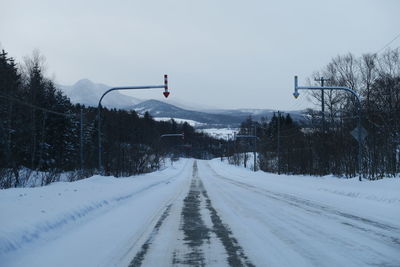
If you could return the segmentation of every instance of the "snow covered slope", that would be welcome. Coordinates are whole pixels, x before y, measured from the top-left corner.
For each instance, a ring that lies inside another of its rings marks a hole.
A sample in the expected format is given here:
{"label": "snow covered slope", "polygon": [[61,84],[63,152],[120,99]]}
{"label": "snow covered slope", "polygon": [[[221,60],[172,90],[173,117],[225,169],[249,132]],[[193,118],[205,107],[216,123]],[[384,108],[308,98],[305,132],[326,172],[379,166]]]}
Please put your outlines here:
{"label": "snow covered slope", "polygon": [[219,126],[232,125],[236,125],[240,124],[244,119],[240,117],[236,117],[229,115],[208,113],[180,108],[176,106],[157,100],[152,99],[140,103],[132,107],[140,114],[145,114],[143,113],[148,112],[154,117],[164,117],[178,119],[190,120],[209,125]]}
{"label": "snow covered slope", "polygon": [[[60,89],[71,99],[72,103],[78,103],[83,104],[89,106],[97,106],[99,100],[103,93],[112,87],[107,85],[102,84],[94,83],[87,79],[82,79],[77,82],[73,85],[69,86],[60,85],[56,86]],[[134,98],[130,96],[124,95],[117,91],[114,91],[107,95],[102,101],[102,105],[111,108],[115,108],[124,109],[132,106],[133,105],[138,104],[141,100]]]}
{"label": "snow covered slope", "polygon": [[[102,101],[102,105],[109,108],[128,109],[135,109],[139,114],[144,114],[147,110],[154,118],[170,118],[193,121],[196,128],[224,128],[237,127],[251,115],[256,121],[265,118],[270,119],[276,111],[268,109],[231,109],[227,110],[221,109],[212,109],[206,110],[197,105],[188,103],[182,100],[178,100],[168,99],[169,100],[141,99],[135,98],[125,94],[121,91],[114,91],[107,95]],[[102,94],[112,87],[104,84],[94,83],[87,79],[83,79],[70,86],[60,85],[56,86],[61,90],[70,98],[73,103],[78,103],[90,106],[97,106],[100,98]],[[282,114],[289,113],[295,121],[302,123],[306,122],[306,118],[302,111],[287,111]]]}
{"label": "snow covered slope", "polygon": [[46,187],[26,188],[0,190],[0,266],[115,266],[110,261],[119,262],[120,258],[124,259],[124,255],[154,224],[166,205],[173,201],[187,183],[192,167],[190,160],[182,160],[164,171],[128,178],[120,178],[95,176],[91,178],[70,183],[54,183]]}
{"label": "snow covered slope", "polygon": [[214,138],[228,140],[233,140],[234,136],[234,134],[239,132],[239,128],[204,128],[202,129],[197,130],[204,133],[205,133]]}
{"label": "snow covered slope", "polygon": [[[276,111],[270,110],[260,110],[256,109],[248,110],[211,110],[206,112],[186,109],[178,107],[166,102],[152,99],[142,102],[132,107],[136,111],[141,114],[148,112],[154,117],[165,117],[197,121],[197,122],[205,124],[208,126],[201,126],[201,128],[222,128],[237,127],[250,116],[259,121],[262,117],[264,118],[271,119]],[[288,112],[296,122],[305,122],[305,116],[299,111]],[[284,116],[287,113],[283,112]]]}

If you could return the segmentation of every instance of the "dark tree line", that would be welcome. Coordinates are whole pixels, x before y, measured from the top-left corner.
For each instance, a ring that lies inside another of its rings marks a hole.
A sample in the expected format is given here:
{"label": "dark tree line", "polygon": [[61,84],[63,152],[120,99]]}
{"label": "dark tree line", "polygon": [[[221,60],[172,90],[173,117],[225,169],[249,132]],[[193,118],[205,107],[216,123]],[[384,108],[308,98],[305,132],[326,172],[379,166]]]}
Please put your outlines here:
{"label": "dark tree line", "polygon": [[246,168],[249,152],[257,151],[257,157],[256,168],[264,171],[280,173],[304,174],[309,172],[311,166],[310,157],[311,151],[309,147],[310,143],[302,129],[298,124],[294,122],[289,114],[275,113],[270,121],[264,118],[259,122],[255,121],[250,117],[242,123],[238,134],[242,135],[257,136],[257,141],[254,138],[236,139],[233,145],[233,149],[230,160],[234,164],[239,165],[243,164]]}
{"label": "dark tree line", "polygon": [[[258,159],[260,168],[266,171],[294,174],[301,174],[322,175],[333,174],[338,176],[353,177],[357,175],[357,156],[358,142],[349,134],[357,125],[357,106],[354,98],[346,92],[330,90],[325,90],[324,94],[325,104],[325,127],[322,127],[322,115],[320,110],[322,98],[321,92],[317,91],[310,93],[315,102],[317,109],[307,111],[310,118],[309,125],[301,126],[293,122],[289,115],[275,114],[271,121],[254,122],[250,119],[242,124],[241,133],[252,127],[257,126],[257,135],[260,139],[258,149],[259,155]],[[349,87],[356,91],[361,98],[362,114],[362,125],[369,134],[362,144],[363,155],[361,172],[364,177],[370,179],[377,179],[385,177],[394,177],[400,173],[400,49],[388,50],[382,54],[365,54],[358,58],[351,54],[336,57],[320,71],[313,74],[309,81],[309,85],[320,85],[313,80],[320,77],[329,78],[325,86],[344,86]],[[246,151],[251,151],[250,146]]]}
{"label": "dark tree line", "polygon": [[[32,57],[25,59],[24,65],[17,65],[14,60],[3,50],[0,54],[0,188],[25,186],[30,177],[39,177],[39,184],[46,184],[59,180],[61,173],[69,172],[68,180],[80,179],[99,172],[98,167],[98,126],[97,108],[75,105],[57,88],[52,80],[47,78],[43,73],[42,59],[39,53],[34,53]],[[196,133],[188,123],[179,124],[172,120],[165,122],[157,122],[147,113],[141,118],[135,111],[121,110],[103,108],[101,114],[102,126],[101,130],[102,138],[104,171],[106,175],[125,176],[152,171],[158,169],[165,157],[192,156],[190,157],[206,158],[220,155],[220,141],[200,133]],[[185,138],[159,138],[165,133],[184,133]],[[83,120],[81,133],[81,111]]]}

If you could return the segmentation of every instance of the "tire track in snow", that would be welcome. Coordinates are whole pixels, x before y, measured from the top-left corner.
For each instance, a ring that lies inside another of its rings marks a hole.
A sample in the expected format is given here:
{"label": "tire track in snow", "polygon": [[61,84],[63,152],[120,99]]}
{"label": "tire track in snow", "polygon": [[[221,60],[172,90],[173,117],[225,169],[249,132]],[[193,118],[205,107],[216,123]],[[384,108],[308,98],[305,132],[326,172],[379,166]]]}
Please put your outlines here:
{"label": "tire track in snow", "polygon": [[[204,180],[205,184],[212,198],[217,200],[218,207],[224,211],[224,218],[244,217],[242,222],[232,225],[233,229],[239,233],[244,240],[243,246],[251,248],[252,243],[262,246],[265,239],[265,248],[273,254],[269,255],[250,254],[256,264],[276,266],[391,266],[399,266],[399,246],[396,241],[399,232],[392,229],[400,229],[395,223],[387,224],[377,219],[378,227],[373,224],[367,224],[345,216],[341,216],[334,212],[343,212],[339,207],[325,206],[334,213],[324,211],[325,205],[318,202],[286,193],[272,192],[262,184],[260,186],[243,176],[233,174],[219,175],[219,169],[214,169],[205,161],[200,167],[202,171],[209,174],[210,179]],[[360,217],[374,222],[374,220],[365,215]],[[348,222],[354,225],[343,225],[343,222]],[[266,229],[260,235],[258,229]],[[244,179],[237,181],[237,177],[243,177]],[[249,224],[255,227],[247,228]],[[289,199],[284,199],[287,195]],[[356,229],[360,227],[365,229]]]}
{"label": "tire track in snow", "polygon": [[78,223],[82,223],[95,217],[106,213],[115,207],[143,193],[160,185],[171,182],[176,177],[171,177],[165,180],[153,183],[130,193],[93,202],[77,209],[68,212],[51,220],[52,221],[47,220],[36,224],[32,229],[22,229],[17,233],[9,234],[16,237],[9,239],[5,238],[0,240],[0,255],[15,251],[22,248],[26,245],[30,244],[62,229],[73,227]]}
{"label": "tire track in snow", "polygon": [[[128,267],[133,266],[142,266],[148,256],[150,250],[151,251],[152,246],[150,245],[154,244],[157,237],[163,224],[171,212],[177,199],[187,190],[187,186],[182,186],[163,206],[166,208],[160,208],[158,212],[154,215],[151,223],[142,229],[142,233],[139,237],[132,240],[128,248],[124,254],[119,259],[128,259]],[[130,254],[142,241],[143,243],[141,247],[138,248],[138,252],[130,256]],[[188,163],[187,162],[177,176],[181,175],[187,167]],[[120,264],[113,263],[110,265],[120,266]],[[156,222],[152,230],[151,227],[155,221]],[[147,234],[148,236],[144,243],[143,241]]]}
{"label": "tire track in snow", "polygon": [[131,262],[128,267],[136,267],[141,266],[144,259],[150,247],[159,231],[161,226],[166,218],[168,217],[172,204],[169,204],[166,208],[153,229],[153,230],[148,238],[137,253],[134,258]]}
{"label": "tire track in snow", "polygon": [[[226,265],[233,266],[254,266],[244,252],[244,251],[228,226],[221,219],[217,211],[212,205],[211,201],[198,174],[197,162],[194,160],[191,180],[189,189],[185,197],[179,198],[183,201],[181,210],[174,211],[176,204],[179,208],[180,204],[176,203],[178,197],[172,200],[159,217],[156,224],[150,232],[146,240],[138,250],[128,266],[129,267],[148,266],[151,262],[155,262],[153,258],[159,255],[153,253],[157,252],[158,240],[166,240],[162,238],[164,231],[170,229],[167,225],[181,223],[178,232],[175,242],[171,240],[166,246],[174,244],[170,254],[166,254],[165,259],[161,261],[164,266],[207,266],[208,264],[222,266]],[[219,248],[216,251],[209,250],[213,248]],[[160,244],[164,247],[164,242]]]}
{"label": "tire track in snow", "polygon": [[[331,215],[333,219],[338,219],[332,216],[335,216],[345,218],[355,222],[374,227],[376,230],[366,227],[360,227],[353,223],[341,222],[344,225],[360,231],[371,233],[378,237],[398,246],[400,245],[400,236],[394,236],[395,233],[400,234],[400,229],[396,227],[369,219],[351,214],[336,210],[330,207],[321,205],[314,202],[291,195],[282,193],[278,193],[267,190],[228,178],[219,174],[208,164],[208,167],[213,171],[214,175],[231,184],[269,198],[284,202],[290,205],[307,211],[308,212],[321,215]],[[383,230],[388,233],[383,233],[377,230]]]}
{"label": "tire track in snow", "polygon": [[172,182],[185,171],[189,163],[189,160],[178,172],[168,176],[159,181],[144,185],[130,192],[118,195],[110,196],[85,203],[72,209],[68,210],[61,214],[36,223],[32,227],[21,228],[14,232],[0,233],[0,256],[15,252],[30,246],[34,245],[38,242],[48,241],[56,239],[65,234],[65,232],[97,218],[104,215],[115,208],[133,199],[150,190],[154,190],[161,185],[168,184]]}
{"label": "tire track in snow", "polygon": [[181,214],[182,225],[181,230],[183,231],[185,244],[189,247],[190,252],[183,255],[183,259],[180,259],[176,250],[173,255],[173,265],[180,264],[194,266],[205,266],[205,257],[202,248],[203,243],[210,239],[209,230],[202,219],[200,206],[201,204],[201,193],[199,181],[197,174],[197,164],[195,160],[193,167],[192,179],[189,192],[183,201],[184,203]]}
{"label": "tire track in snow", "polygon": [[228,255],[228,262],[230,266],[256,266],[252,264],[244,252],[243,248],[241,247],[231,231],[222,221],[220,217],[215,209],[212,205],[211,201],[208,196],[204,188],[202,192],[206,200],[207,205],[207,209],[211,212],[211,218],[213,225],[213,231],[221,241]]}
{"label": "tire track in snow", "polygon": [[[210,239],[210,232],[214,233],[215,235],[222,244],[227,256],[226,262],[231,266],[254,266],[248,258],[232,232],[226,224],[224,224],[211,202],[200,178],[198,175],[198,171],[197,162],[195,161],[193,165],[193,172],[191,186],[188,194],[184,201],[184,206],[182,212],[182,218],[183,222],[181,230],[184,232],[184,240],[186,245],[190,247],[190,252],[184,255],[182,260],[179,258],[179,254],[175,250],[173,257],[173,265],[206,266],[204,253],[202,247],[206,241],[211,242],[216,240]],[[213,226],[209,229],[205,224],[201,216],[201,202],[205,200],[205,206],[208,211]]]}

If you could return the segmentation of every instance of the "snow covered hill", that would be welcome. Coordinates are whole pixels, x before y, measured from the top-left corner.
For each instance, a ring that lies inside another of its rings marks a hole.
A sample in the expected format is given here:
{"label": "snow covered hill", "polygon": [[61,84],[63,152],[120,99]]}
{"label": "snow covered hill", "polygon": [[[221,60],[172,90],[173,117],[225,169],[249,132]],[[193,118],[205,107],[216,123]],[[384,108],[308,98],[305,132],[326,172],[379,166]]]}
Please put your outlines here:
{"label": "snow covered hill", "polygon": [[[256,120],[260,120],[262,117],[270,119],[276,111],[268,109],[212,109],[206,110],[190,104],[177,101],[172,101],[168,100],[162,101],[152,99],[148,100],[144,100],[132,97],[116,91],[106,96],[102,102],[103,106],[110,108],[129,109],[135,109],[138,113],[143,114],[147,111],[154,117],[160,120],[165,120],[165,118],[173,118],[179,120],[184,120],[193,121],[193,125],[197,128],[237,128],[247,117],[251,116]],[[70,86],[58,85],[58,87],[70,98],[73,103],[80,103],[89,106],[97,106],[101,95],[112,87],[107,85],[94,83],[87,79],[83,79]],[[302,122],[306,121],[302,111],[288,111],[283,114],[289,113],[295,121]]]}
{"label": "snow covered hill", "polygon": [[[89,106],[97,106],[99,100],[103,93],[112,87],[107,85],[95,83],[87,79],[83,79],[70,86],[60,85],[56,85],[60,89],[71,99],[72,103],[78,103],[83,104]],[[124,95],[117,91],[115,91],[107,95],[107,97],[102,100],[102,105],[109,108],[114,108],[125,109],[131,107],[131,106],[141,102],[139,99],[125,95]]]}
{"label": "snow covered hill", "polygon": [[[141,114],[148,112],[154,117],[172,118],[177,119],[189,120],[197,122],[197,128],[235,128],[239,127],[240,123],[247,119],[250,115],[254,120],[260,120],[262,117],[268,120],[271,119],[275,111],[271,110],[256,109],[252,110],[210,110],[207,112],[202,112],[194,110],[190,110],[181,108],[162,101],[154,100],[147,100],[133,106],[134,110]],[[294,111],[292,112],[281,112],[284,114],[290,114],[295,121],[301,122],[305,122],[305,116],[299,111]]]}
{"label": "snow covered hill", "polygon": [[170,104],[161,101],[155,100],[148,100],[133,106],[134,110],[141,114],[148,112],[154,117],[165,117],[196,121],[196,122],[206,124],[208,128],[212,126],[217,127],[221,127],[229,125],[236,126],[240,124],[244,119],[241,117],[237,117],[229,115],[219,114],[215,114],[197,111],[180,108]]}

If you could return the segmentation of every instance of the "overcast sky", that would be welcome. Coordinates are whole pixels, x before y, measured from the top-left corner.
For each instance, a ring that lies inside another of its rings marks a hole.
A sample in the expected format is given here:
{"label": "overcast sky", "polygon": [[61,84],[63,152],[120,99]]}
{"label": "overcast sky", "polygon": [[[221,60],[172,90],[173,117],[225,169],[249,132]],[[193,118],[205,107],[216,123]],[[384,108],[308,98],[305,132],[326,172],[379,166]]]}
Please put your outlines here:
{"label": "overcast sky", "polygon": [[[364,53],[376,52],[400,33],[400,0],[337,0],[333,1],[313,0],[248,1],[224,0],[115,0],[111,1],[91,0],[69,0],[65,1],[47,0],[0,0],[0,45],[19,61],[35,49],[39,49],[47,60],[47,75],[54,76],[57,83],[70,85],[83,78],[113,86],[162,84],[164,72],[170,75],[171,98],[182,102],[221,108],[254,108],[297,109],[310,105],[303,96],[296,100],[292,97],[294,74],[299,75],[301,83],[315,71],[319,70],[336,55],[351,52],[358,56]],[[148,93],[136,91],[134,95],[138,97],[149,97]],[[390,47],[400,47],[399,37]],[[162,95],[160,91],[153,91],[150,97]]]}

